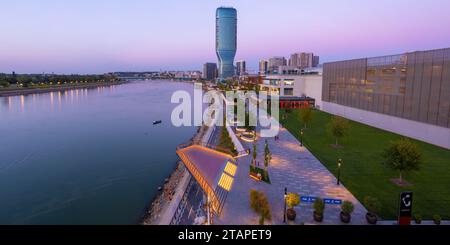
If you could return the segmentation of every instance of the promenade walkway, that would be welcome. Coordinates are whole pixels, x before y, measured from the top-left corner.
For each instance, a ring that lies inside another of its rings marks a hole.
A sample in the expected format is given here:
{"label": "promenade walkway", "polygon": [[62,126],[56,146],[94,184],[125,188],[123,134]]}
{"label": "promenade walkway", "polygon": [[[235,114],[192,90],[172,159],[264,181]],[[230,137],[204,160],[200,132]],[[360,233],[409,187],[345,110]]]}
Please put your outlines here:
{"label": "promenade walkway", "polygon": [[[229,194],[221,216],[216,220],[215,224],[227,224],[231,225],[250,224],[258,224],[258,216],[249,208],[249,190],[252,189],[263,191],[267,196],[272,209],[272,221],[266,223],[277,224],[283,224],[284,204],[283,194],[285,186],[289,192],[294,192],[304,196],[312,196],[324,198],[329,198],[345,200],[349,200],[355,204],[355,210],[352,216],[352,220],[351,224],[366,224],[365,218],[366,210],[360,203],[343,185],[337,186],[335,177],[305,148],[300,146],[299,141],[285,129],[281,128],[279,135],[279,140],[275,141],[273,138],[267,139],[273,156],[269,170],[269,174],[272,184],[267,184],[262,182],[258,183],[248,177],[251,159],[251,155],[243,157],[238,159],[239,168],[235,178],[235,183],[233,188]],[[317,224],[313,219],[313,211],[312,204],[304,202],[296,207],[297,217],[295,224]],[[340,205],[326,205],[324,221],[320,224],[342,224],[339,219]],[[257,145],[257,149],[258,155],[257,159],[263,167],[264,138],[259,138]],[[251,149],[253,144],[244,142],[244,147]]]}

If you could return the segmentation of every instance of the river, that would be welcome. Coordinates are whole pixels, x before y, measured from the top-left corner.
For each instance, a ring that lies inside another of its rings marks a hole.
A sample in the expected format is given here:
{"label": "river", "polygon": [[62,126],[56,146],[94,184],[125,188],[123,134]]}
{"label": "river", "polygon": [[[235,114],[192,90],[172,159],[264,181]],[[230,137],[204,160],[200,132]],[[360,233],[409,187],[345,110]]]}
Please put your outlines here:
{"label": "river", "polygon": [[[196,127],[173,127],[170,121],[171,111],[177,105],[169,103],[172,93],[177,90],[193,91],[193,84],[165,81],[138,81],[126,84],[88,89],[79,89],[57,92],[0,98],[0,224],[136,224],[147,206],[157,193],[157,188],[174,169],[177,158],[175,151],[176,146],[189,140],[196,131]],[[153,120],[162,120],[163,124],[153,125]]]}

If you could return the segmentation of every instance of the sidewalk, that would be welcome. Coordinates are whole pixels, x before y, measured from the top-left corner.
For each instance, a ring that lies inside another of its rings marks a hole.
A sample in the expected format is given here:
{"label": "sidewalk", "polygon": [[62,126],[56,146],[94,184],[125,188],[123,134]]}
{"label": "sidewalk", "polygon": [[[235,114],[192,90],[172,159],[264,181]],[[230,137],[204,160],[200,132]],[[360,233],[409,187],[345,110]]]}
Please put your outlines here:
{"label": "sidewalk", "polygon": [[[262,182],[258,183],[248,177],[251,159],[251,155],[238,159],[239,166],[235,181],[233,188],[229,194],[221,216],[216,220],[216,224],[233,224],[237,225],[246,224],[258,224],[258,217],[249,206],[249,193],[250,189],[256,189],[262,191],[267,195],[272,211],[272,224],[283,224],[284,202],[283,196],[285,186],[289,192],[294,192],[304,196],[311,196],[325,198],[330,198],[351,201],[355,206],[351,224],[367,224],[365,218],[366,210],[361,204],[343,185],[337,186],[336,179],[306,148],[302,147],[293,135],[284,128],[280,129],[279,140],[275,142],[273,138],[259,138],[257,145],[257,150],[258,154],[257,161],[263,164],[264,141],[267,139],[272,153],[272,159],[269,169],[269,174],[272,184],[267,184]],[[317,224],[313,219],[313,212],[312,203],[303,203],[296,207],[297,217],[295,224]],[[335,225],[342,224],[339,217],[340,209],[340,205],[326,205],[324,221],[319,224],[330,225]],[[243,142],[245,148],[252,148],[252,144]]]}

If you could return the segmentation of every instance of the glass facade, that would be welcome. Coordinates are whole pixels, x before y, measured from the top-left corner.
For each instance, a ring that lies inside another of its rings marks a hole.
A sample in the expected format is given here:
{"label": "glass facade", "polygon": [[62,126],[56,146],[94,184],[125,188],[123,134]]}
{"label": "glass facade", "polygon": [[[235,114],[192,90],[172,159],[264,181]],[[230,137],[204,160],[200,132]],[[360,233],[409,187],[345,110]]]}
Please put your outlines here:
{"label": "glass facade", "polygon": [[203,74],[203,78],[207,80],[214,80],[217,76],[217,67],[216,63],[206,63],[205,65],[204,63]]}
{"label": "glass facade", "polygon": [[334,62],[324,64],[323,71],[323,83],[322,100],[328,102],[384,114],[444,127],[450,128],[450,48],[427,51],[421,51],[397,55]]}
{"label": "glass facade", "polygon": [[237,48],[237,13],[236,9],[232,8],[226,8],[222,7],[217,9],[216,14],[216,52],[219,62],[219,79],[225,79],[234,76],[235,71],[234,66],[234,60]]}

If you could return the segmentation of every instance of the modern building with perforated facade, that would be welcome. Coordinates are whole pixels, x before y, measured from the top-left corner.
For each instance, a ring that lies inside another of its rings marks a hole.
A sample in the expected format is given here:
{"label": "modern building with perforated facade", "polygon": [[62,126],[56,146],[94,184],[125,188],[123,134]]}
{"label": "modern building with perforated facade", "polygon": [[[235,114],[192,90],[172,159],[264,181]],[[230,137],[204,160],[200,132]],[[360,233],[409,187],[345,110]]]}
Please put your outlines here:
{"label": "modern building with perforated facade", "polygon": [[388,56],[325,63],[323,67],[323,83],[322,92],[323,110],[334,114],[338,114],[353,120],[361,122],[380,128],[447,148],[450,148],[450,48],[426,51],[420,51]]}

